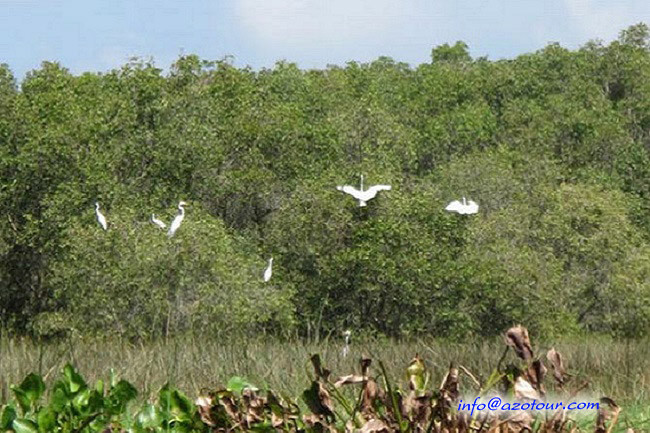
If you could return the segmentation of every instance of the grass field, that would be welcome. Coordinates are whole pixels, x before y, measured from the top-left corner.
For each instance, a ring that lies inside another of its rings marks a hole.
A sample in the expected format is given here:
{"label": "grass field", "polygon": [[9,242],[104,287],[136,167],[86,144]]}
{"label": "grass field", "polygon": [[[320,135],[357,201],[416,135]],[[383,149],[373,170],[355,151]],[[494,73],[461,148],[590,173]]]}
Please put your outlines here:
{"label": "grass field", "polygon": [[[10,396],[9,385],[18,383],[30,372],[39,372],[49,381],[59,374],[64,364],[71,361],[89,381],[109,376],[112,367],[119,377],[132,382],[141,393],[140,399],[152,399],[165,382],[170,382],[194,398],[204,389],[213,389],[224,384],[233,376],[241,376],[259,387],[272,389],[297,399],[309,383],[309,374],[312,370],[309,358],[312,353],[320,353],[326,365],[336,377],[358,371],[357,361],[361,355],[383,361],[390,377],[402,385],[406,384],[405,368],[416,353],[422,356],[432,374],[432,384],[439,384],[451,362],[464,366],[481,381],[487,378],[503,354],[505,345],[501,338],[452,343],[443,340],[425,339],[410,341],[376,340],[353,341],[348,358],[341,357],[342,339],[324,339],[318,342],[282,341],[271,339],[216,341],[210,338],[197,336],[143,343],[130,343],[124,340],[106,339],[71,340],[40,344],[34,340],[5,337],[0,338],[0,402],[5,403]],[[650,398],[650,346],[648,341],[620,342],[605,338],[583,338],[577,340],[532,344],[536,356],[544,356],[548,348],[555,347],[565,358],[572,383],[590,382],[585,394],[595,397],[609,396],[622,406],[621,426],[630,425],[650,431]],[[472,391],[471,381],[461,376],[461,391]],[[504,362],[518,362],[511,349],[506,355]]]}
{"label": "grass field", "polygon": [[[438,340],[395,341],[389,340],[354,341],[347,359],[341,356],[342,340],[324,339],[318,342],[263,340],[242,340],[216,341],[208,338],[190,337],[134,344],[124,340],[80,340],[38,344],[34,340],[3,337],[0,341],[0,398],[6,402],[9,384],[18,383],[28,372],[38,372],[48,378],[58,373],[65,363],[72,362],[88,380],[107,376],[111,368],[144,392],[153,394],[166,382],[171,382],[190,395],[198,393],[201,388],[223,385],[233,375],[243,376],[257,385],[296,395],[306,386],[311,368],[309,358],[312,353],[319,353],[335,376],[346,374],[357,368],[357,359],[363,355],[384,362],[390,374],[397,380],[403,379],[405,367],[417,352],[423,357],[432,372],[434,383],[439,382],[452,361],[465,367],[479,378],[488,376],[501,356],[505,346],[501,338],[459,344]],[[589,390],[595,395],[605,395],[629,404],[650,402],[650,345],[648,341],[618,342],[603,338],[584,338],[579,340],[533,345],[536,355],[543,355],[552,345],[565,357],[569,372],[575,381],[589,380]],[[515,355],[509,352],[504,361],[516,361]]]}

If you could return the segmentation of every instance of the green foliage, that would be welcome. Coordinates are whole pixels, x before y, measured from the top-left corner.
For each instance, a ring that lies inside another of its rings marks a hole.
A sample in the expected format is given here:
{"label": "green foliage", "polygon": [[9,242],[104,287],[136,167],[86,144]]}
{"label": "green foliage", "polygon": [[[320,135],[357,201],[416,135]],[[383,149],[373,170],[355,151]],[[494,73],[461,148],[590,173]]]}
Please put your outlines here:
{"label": "green foliage", "polygon": [[[291,291],[261,282],[261,272],[264,261],[236,235],[230,235],[222,223],[190,205],[186,210],[187,216],[174,237],[168,238],[165,232],[149,222],[147,216],[125,211],[125,207],[106,207],[109,231],[98,230],[90,210],[69,229],[63,259],[52,267],[50,280],[59,314],[44,313],[36,321],[44,330],[71,329],[82,332],[147,337],[192,330],[214,334],[238,331],[252,331],[291,326]],[[157,214],[164,219],[164,211]]]}
{"label": "green foliage", "polygon": [[[57,63],[45,62],[18,85],[6,64],[0,67],[0,321],[11,330],[53,335],[71,332],[147,337],[189,331],[219,333],[238,331],[313,334],[353,327],[395,336],[428,333],[452,335],[495,334],[516,321],[526,321],[534,332],[596,332],[635,337],[649,333],[647,265],[650,237],[650,57],[648,27],[640,23],[625,30],[609,45],[591,41],[573,52],[557,44],[508,60],[472,59],[464,42],[434,47],[430,63],[414,67],[383,57],[366,64],[354,62],[321,70],[302,70],[288,61],[260,71],[234,67],[228,59],[207,62],[194,55],[180,57],[166,76],[152,63],[136,59],[110,73],[74,75]],[[391,183],[393,188],[361,208],[333,187],[356,182],[360,173],[371,183]],[[180,197],[194,204],[177,236],[169,240],[147,220],[154,211],[169,220]],[[445,204],[464,195],[480,204],[480,213],[470,218],[444,213]],[[110,229],[100,231],[91,212],[96,200],[107,213]],[[276,257],[272,283],[259,281],[267,257]]]}
{"label": "green foliage", "polygon": [[94,388],[90,388],[85,381],[69,363],[64,368],[59,379],[54,383],[48,395],[47,401],[42,401],[46,388],[42,377],[33,373],[27,376],[19,386],[11,386],[19,411],[12,403],[4,406],[0,420],[0,431],[9,431],[35,433],[43,433],[55,431],[66,432],[100,432],[113,422],[122,419],[126,412],[128,404],[136,398],[138,391],[129,383],[122,380],[105,388],[102,381],[98,381]]}

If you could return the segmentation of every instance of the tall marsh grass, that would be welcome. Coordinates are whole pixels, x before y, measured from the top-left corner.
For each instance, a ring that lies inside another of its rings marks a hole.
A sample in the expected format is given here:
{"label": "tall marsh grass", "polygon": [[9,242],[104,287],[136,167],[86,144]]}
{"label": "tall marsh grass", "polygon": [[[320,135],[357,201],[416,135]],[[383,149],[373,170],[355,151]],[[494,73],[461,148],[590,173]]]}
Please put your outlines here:
{"label": "tall marsh grass", "polygon": [[[504,354],[504,339],[496,338],[455,343],[437,339],[422,339],[407,341],[379,339],[359,341],[353,339],[349,356],[342,357],[343,338],[332,338],[314,342],[297,340],[283,341],[272,338],[218,340],[207,337],[190,336],[157,341],[133,343],[123,339],[76,339],[40,343],[34,339],[0,336],[0,403],[6,402],[10,395],[9,385],[18,383],[30,372],[40,373],[50,382],[67,362],[73,363],[88,380],[108,377],[112,368],[118,376],[131,382],[142,392],[141,399],[152,398],[163,384],[170,382],[191,396],[196,396],[201,390],[225,384],[231,376],[241,376],[260,387],[269,387],[290,396],[298,396],[309,382],[308,374],[311,370],[310,354],[319,353],[334,376],[347,374],[358,368],[358,358],[363,355],[383,361],[390,376],[405,383],[405,368],[416,353],[422,356],[433,373],[433,383],[439,383],[451,362],[462,365],[480,379],[486,379]],[[544,356],[547,349],[553,346],[563,355],[574,381],[589,381],[588,393],[595,396],[608,395],[618,402],[647,405],[650,400],[650,341],[615,341],[608,338],[586,337],[551,343],[534,343],[535,356]],[[515,361],[515,355],[509,350],[503,362]]]}

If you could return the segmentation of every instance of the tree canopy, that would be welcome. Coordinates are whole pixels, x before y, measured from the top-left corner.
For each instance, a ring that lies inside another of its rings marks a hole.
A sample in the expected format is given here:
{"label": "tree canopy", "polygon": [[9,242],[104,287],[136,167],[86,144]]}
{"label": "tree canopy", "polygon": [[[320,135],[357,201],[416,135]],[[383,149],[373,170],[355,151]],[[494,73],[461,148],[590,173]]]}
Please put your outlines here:
{"label": "tree canopy", "polygon": [[[520,321],[533,332],[560,333],[599,332],[637,338],[650,330],[650,31],[640,23],[625,30],[610,44],[593,41],[574,51],[552,43],[538,51],[505,60],[472,59],[464,41],[433,47],[430,63],[412,66],[383,57],[371,62],[306,70],[286,61],[258,71],[233,66],[229,60],[205,61],[194,55],[181,56],[166,74],[151,61],[135,60],[111,72],[74,75],[57,62],[45,62],[18,83],[7,64],[0,67],[0,325],[18,332],[49,334],[71,332],[148,337],[177,332],[331,332],[351,327],[386,336],[495,334]],[[388,183],[394,187],[360,208],[354,199],[336,190],[336,185],[357,184],[361,173],[368,183]],[[190,203],[181,229],[170,239],[148,220],[153,212],[169,223],[180,199]],[[445,213],[446,203],[464,196],[480,204],[477,216]],[[99,201],[110,225],[104,232],[94,219],[94,201]],[[275,257],[273,279],[265,284],[261,277],[268,257]]]}

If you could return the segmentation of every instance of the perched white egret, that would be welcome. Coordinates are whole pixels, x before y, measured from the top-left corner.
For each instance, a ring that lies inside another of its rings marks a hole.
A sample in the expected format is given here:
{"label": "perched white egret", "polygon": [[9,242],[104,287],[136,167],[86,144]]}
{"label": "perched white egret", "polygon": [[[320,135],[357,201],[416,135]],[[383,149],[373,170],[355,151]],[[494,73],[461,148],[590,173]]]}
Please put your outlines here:
{"label": "perched white egret", "polygon": [[162,229],[164,229],[166,228],[166,224],[162,221],[161,220],[156,218],[154,213],[151,217],[151,222],[153,223]]}
{"label": "perched white egret", "polygon": [[271,278],[272,274],[272,268],[273,258],[271,257],[268,261],[268,265],[263,275],[263,278],[264,282],[268,282]]}
{"label": "perched white egret", "polygon": [[346,330],[343,334],[345,338],[345,346],[343,347],[342,354],[343,357],[347,357],[347,356],[349,353],[349,344],[350,340],[351,332],[350,330]]}
{"label": "perched white egret", "polygon": [[476,214],[479,208],[478,204],[471,200],[467,201],[465,197],[463,197],[461,202],[457,200],[451,202],[445,209],[451,212],[456,212],[460,214]]}
{"label": "perched white egret", "polygon": [[350,195],[359,200],[359,206],[362,207],[366,206],[366,202],[372,199],[376,196],[379,191],[386,190],[391,190],[391,185],[375,185],[371,187],[364,191],[363,186],[363,175],[361,175],[360,189],[358,191],[355,187],[347,185],[341,186],[337,186],[337,190],[342,191]]}
{"label": "perched white egret", "polygon": [[98,202],[96,202],[95,205],[95,211],[97,220],[100,225],[103,229],[103,230],[107,230],[107,221],[104,215],[100,212],[99,208],[100,206]]}
{"label": "perched white egret", "polygon": [[178,205],[178,215],[174,219],[171,224],[168,233],[168,237],[172,237],[180,226],[184,218],[185,214],[184,206],[188,205],[185,201],[180,201]]}

